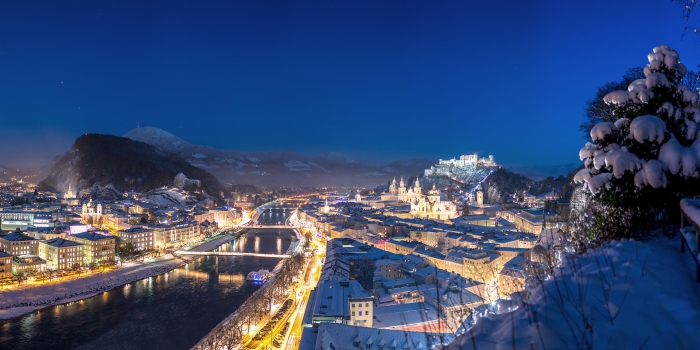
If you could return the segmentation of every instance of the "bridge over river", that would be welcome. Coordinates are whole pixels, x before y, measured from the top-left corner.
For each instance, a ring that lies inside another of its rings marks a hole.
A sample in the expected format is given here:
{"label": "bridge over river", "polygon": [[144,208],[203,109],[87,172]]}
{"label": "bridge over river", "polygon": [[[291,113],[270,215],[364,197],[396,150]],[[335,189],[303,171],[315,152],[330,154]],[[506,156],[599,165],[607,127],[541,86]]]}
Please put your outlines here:
{"label": "bridge over river", "polygon": [[241,226],[241,228],[248,229],[296,229],[301,227],[302,226],[284,225],[252,225],[248,226]]}
{"label": "bridge over river", "polygon": [[238,252],[229,252],[221,251],[223,252],[212,251],[208,252],[192,251],[185,251],[179,250],[173,253],[179,255],[188,255],[211,256],[250,256],[259,257],[282,258],[287,258],[291,255],[283,254],[258,253]]}

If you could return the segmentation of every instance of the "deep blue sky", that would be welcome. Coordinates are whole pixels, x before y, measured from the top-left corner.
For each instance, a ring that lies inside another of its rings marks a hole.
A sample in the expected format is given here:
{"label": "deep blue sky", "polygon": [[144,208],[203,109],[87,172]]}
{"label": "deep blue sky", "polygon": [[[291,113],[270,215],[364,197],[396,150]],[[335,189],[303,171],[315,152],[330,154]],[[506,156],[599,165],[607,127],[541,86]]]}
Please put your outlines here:
{"label": "deep blue sky", "polygon": [[586,142],[578,128],[583,119],[583,105],[605,81],[617,80],[627,68],[646,64],[646,56],[655,45],[666,44],[679,51],[682,60],[692,69],[700,62],[700,41],[681,37],[683,25],[677,5],[665,0],[632,1],[546,1],[538,2],[440,1],[321,1],[307,2],[254,0],[215,3],[166,1],[118,2],[91,1],[80,4],[54,0],[48,5],[18,1],[0,3],[0,164],[21,165],[40,162],[67,151],[74,138],[85,132],[121,135],[140,124],[162,128],[189,141],[225,149],[252,151],[285,149],[311,155],[336,150],[368,162],[378,163],[413,157],[445,158],[473,152],[493,153],[497,161],[507,164],[557,164],[578,162],[577,151]]}

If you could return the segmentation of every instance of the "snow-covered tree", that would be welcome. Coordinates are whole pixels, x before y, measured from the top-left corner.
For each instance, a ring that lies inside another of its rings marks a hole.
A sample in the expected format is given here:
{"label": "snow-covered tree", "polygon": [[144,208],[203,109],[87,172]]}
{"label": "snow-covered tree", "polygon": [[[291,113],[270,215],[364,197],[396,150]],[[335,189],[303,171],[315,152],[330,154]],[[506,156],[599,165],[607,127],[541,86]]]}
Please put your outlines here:
{"label": "snow-covered tree", "polygon": [[575,177],[576,182],[585,183],[584,187],[592,194],[595,201],[605,206],[608,211],[612,208],[655,208],[661,210],[669,206],[677,207],[680,196],[694,195],[700,192],[699,166],[700,162],[700,146],[699,135],[700,111],[697,106],[700,98],[697,93],[681,83],[687,71],[677,52],[665,45],[655,47],[648,57],[649,63],[643,68],[646,78],[633,81],[626,91],[613,91],[604,97],[605,102],[614,107],[615,122],[606,121],[596,124],[590,131],[591,140],[580,150],[579,155],[585,166]]}

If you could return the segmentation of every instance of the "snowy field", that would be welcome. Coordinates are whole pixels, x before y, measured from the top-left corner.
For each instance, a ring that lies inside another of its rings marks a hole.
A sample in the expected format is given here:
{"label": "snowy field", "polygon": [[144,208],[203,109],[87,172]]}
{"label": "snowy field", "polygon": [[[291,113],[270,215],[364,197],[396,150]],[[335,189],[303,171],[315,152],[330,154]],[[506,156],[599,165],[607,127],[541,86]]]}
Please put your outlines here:
{"label": "snowy field", "polygon": [[127,266],[122,268],[71,280],[54,283],[49,282],[39,285],[28,285],[24,287],[4,290],[0,289],[0,319],[6,319],[16,317],[45,307],[69,302],[87,298],[101,293],[122,285],[153,276],[159,275],[184,265],[191,260],[178,258],[169,254],[146,262]]}
{"label": "snowy field", "polygon": [[[449,349],[574,349],[584,348],[603,349],[607,348],[628,349],[700,349],[700,283],[695,283],[695,265],[690,255],[680,253],[680,237],[649,242],[625,241],[614,242],[580,256],[564,255],[562,265],[553,279],[531,285],[523,294],[530,294],[527,303],[503,301],[492,306],[492,309],[503,309],[504,313],[490,312],[483,315],[470,330],[463,334],[450,345]],[[506,310],[514,306],[518,308],[512,312]]]}

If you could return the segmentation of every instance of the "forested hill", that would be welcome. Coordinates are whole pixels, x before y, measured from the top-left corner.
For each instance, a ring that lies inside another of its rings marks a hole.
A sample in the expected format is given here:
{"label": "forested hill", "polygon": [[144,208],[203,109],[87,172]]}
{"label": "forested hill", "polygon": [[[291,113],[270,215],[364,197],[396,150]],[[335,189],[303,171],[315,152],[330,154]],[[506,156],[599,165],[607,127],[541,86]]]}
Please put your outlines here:
{"label": "forested hill", "polygon": [[567,177],[561,176],[555,178],[550,176],[542,180],[536,181],[524,176],[502,168],[493,172],[482,184],[486,202],[494,204],[501,204],[513,199],[514,195],[526,192],[532,195],[538,195],[554,191],[561,197],[565,199],[569,199],[573,188],[573,170]]}
{"label": "forested hill", "polygon": [[160,187],[172,185],[175,175],[182,173],[191,179],[201,180],[202,188],[207,195],[220,199],[225,189],[216,178],[204,170],[193,166],[176,155],[167,153],[145,143],[118,136],[95,134],[85,134],[76,139],[70,151],[55,161],[47,178],[40,182],[39,189],[44,190],[64,192],[70,189],[81,196],[93,196],[102,194],[106,196],[117,196],[121,193],[132,190],[143,192]]}

